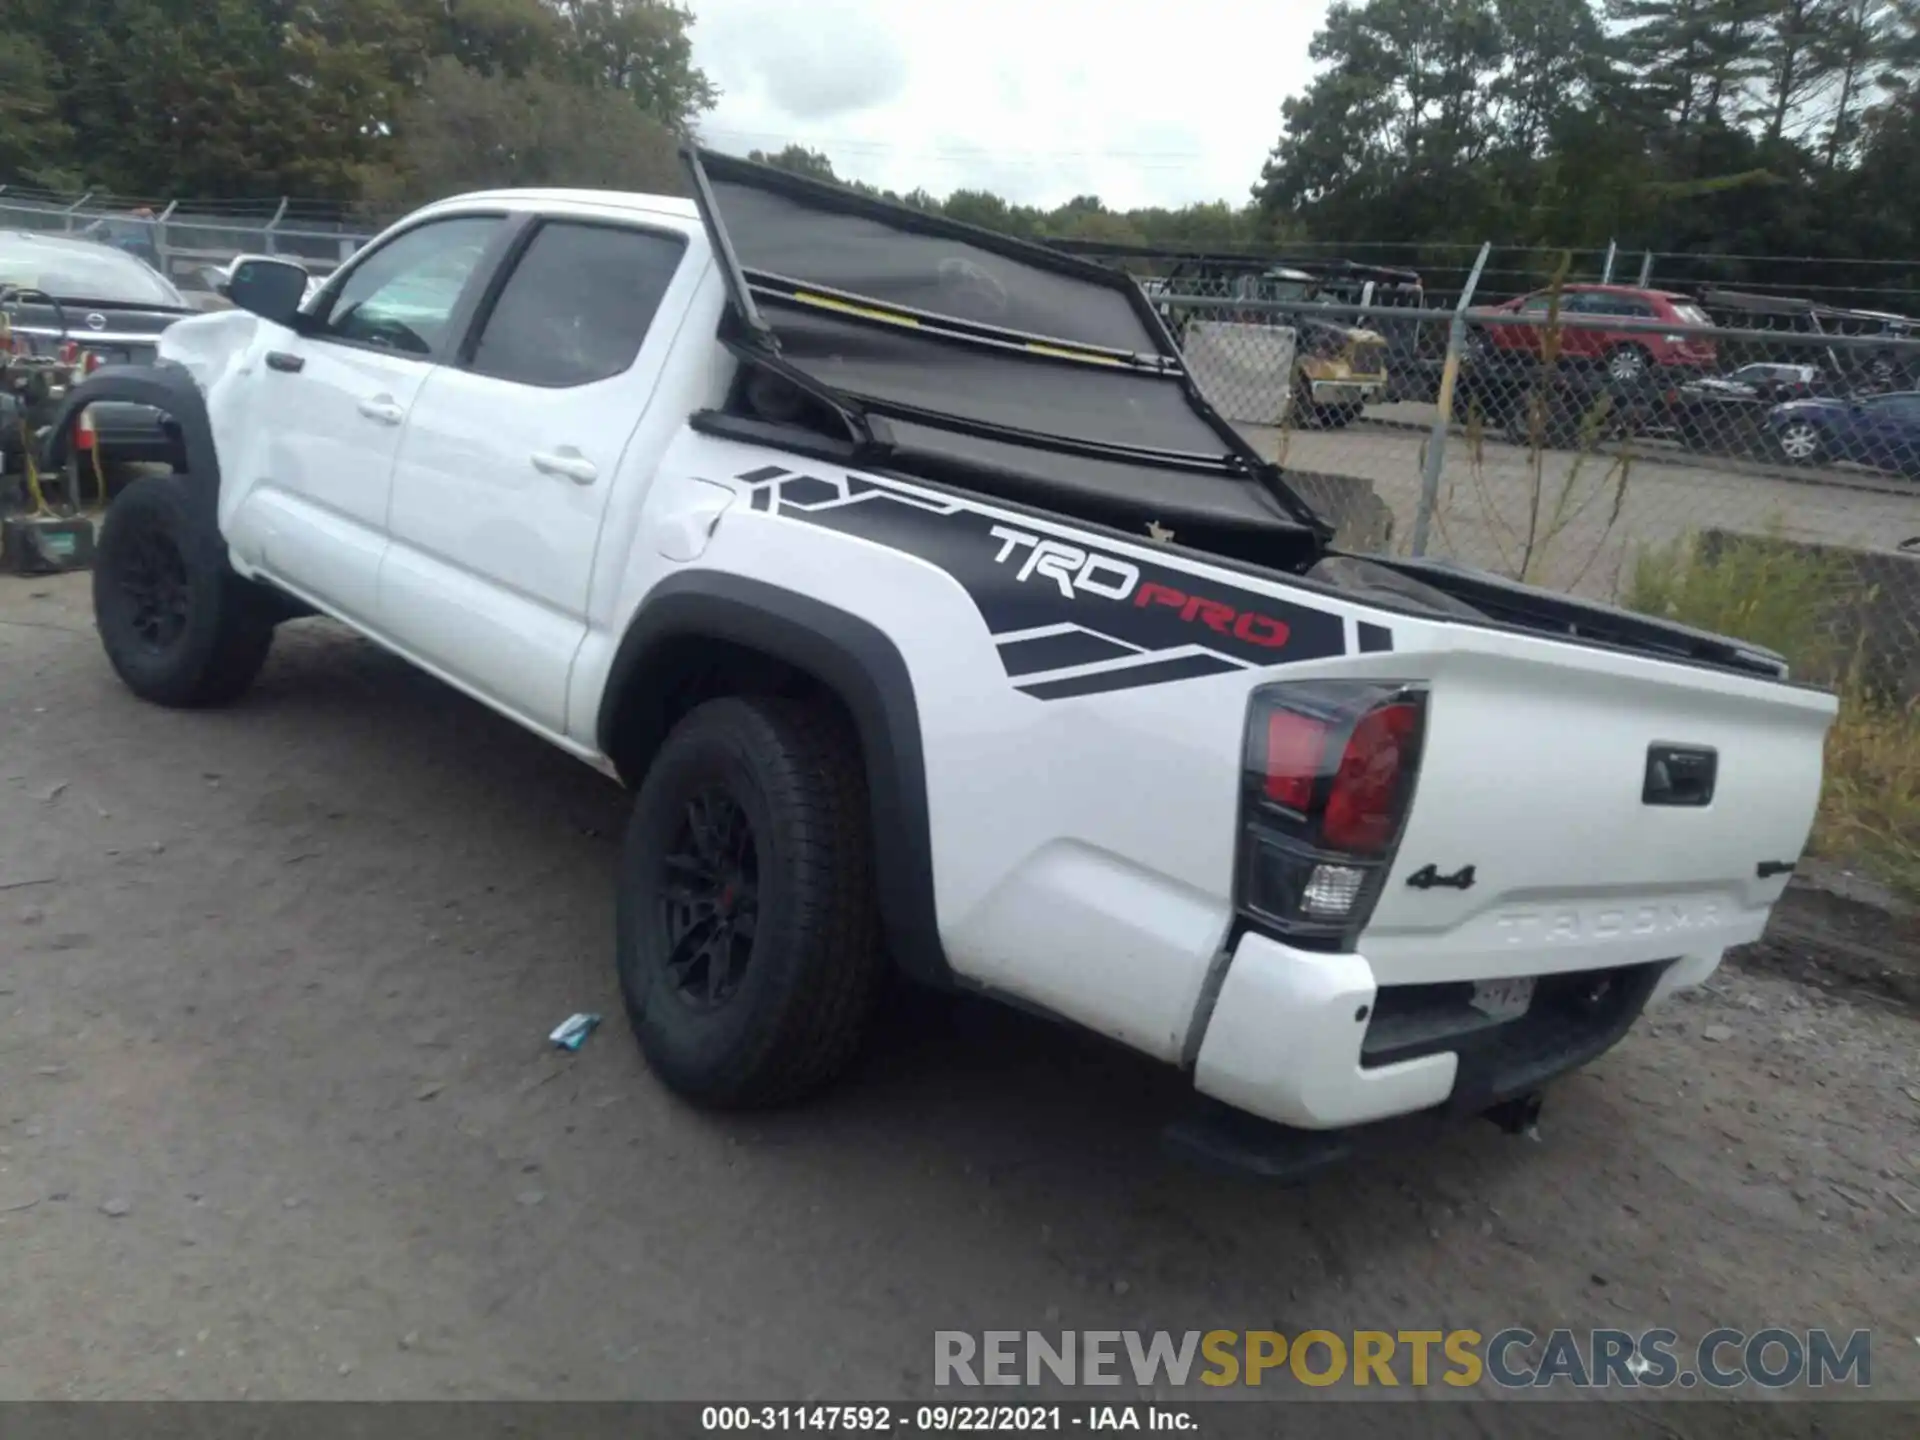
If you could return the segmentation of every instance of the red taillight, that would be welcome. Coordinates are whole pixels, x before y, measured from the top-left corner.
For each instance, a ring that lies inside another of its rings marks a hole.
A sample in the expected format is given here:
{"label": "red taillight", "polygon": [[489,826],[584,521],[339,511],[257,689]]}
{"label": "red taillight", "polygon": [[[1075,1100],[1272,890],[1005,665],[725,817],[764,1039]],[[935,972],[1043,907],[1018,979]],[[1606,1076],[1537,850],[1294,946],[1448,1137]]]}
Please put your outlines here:
{"label": "red taillight", "polygon": [[1416,684],[1388,681],[1297,681],[1264,686],[1251,697],[1236,909],[1296,945],[1324,949],[1351,944],[1370,913],[1388,872],[1413,792],[1424,726],[1426,692]]}
{"label": "red taillight", "polygon": [[1412,703],[1401,702],[1375,707],[1357,722],[1345,748],[1326,803],[1321,830],[1322,843],[1329,848],[1354,854],[1377,855],[1392,841],[1400,817],[1403,775],[1409,768],[1420,725],[1420,709]]}
{"label": "red taillight", "polygon": [[73,443],[75,450],[83,452],[90,451],[95,447],[96,433],[90,414],[84,409],[74,422]]}
{"label": "red taillight", "polygon": [[79,363],[81,356],[81,349],[77,341],[68,340],[62,343],[58,352],[60,363],[67,365],[75,365]]}
{"label": "red taillight", "polygon": [[1328,736],[1327,726],[1319,720],[1286,710],[1275,710],[1268,716],[1267,723],[1264,791],[1268,798],[1303,815],[1311,809],[1314,784],[1320,774]]}
{"label": "red taillight", "polygon": [[91,374],[100,368],[103,363],[103,357],[97,352],[88,351],[83,355],[82,369],[85,374]]}

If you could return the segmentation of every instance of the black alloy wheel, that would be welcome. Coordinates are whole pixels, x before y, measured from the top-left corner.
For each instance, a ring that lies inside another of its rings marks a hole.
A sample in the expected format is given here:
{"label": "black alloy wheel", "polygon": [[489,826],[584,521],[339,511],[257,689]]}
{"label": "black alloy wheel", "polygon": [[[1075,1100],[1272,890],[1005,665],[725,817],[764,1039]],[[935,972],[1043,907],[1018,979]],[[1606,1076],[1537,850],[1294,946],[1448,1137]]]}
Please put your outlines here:
{"label": "black alloy wheel", "polygon": [[129,627],[150,652],[164,652],[177,644],[186,629],[191,598],[185,560],[171,535],[155,530],[142,531],[129,546],[115,581],[130,605]]}
{"label": "black alloy wheel", "polygon": [[694,1010],[710,1010],[725,1004],[737,993],[752,958],[759,917],[759,854],[750,820],[739,802],[727,791],[714,787],[700,790],[686,804],[675,839],[663,856],[659,892],[668,941],[666,965],[671,991]]}

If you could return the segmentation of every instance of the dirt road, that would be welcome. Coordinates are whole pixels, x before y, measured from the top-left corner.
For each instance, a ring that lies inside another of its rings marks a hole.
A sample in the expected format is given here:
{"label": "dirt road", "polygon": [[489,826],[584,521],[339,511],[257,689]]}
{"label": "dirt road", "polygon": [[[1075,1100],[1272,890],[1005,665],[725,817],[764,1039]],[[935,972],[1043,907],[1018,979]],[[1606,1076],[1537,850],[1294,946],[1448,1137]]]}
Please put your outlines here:
{"label": "dirt road", "polygon": [[[317,622],[289,628],[257,692],[232,712],[184,716],[139,705],[112,681],[91,634],[84,578],[0,583],[0,1397],[900,1397],[928,1392],[936,1328],[1352,1328],[1667,1325],[1694,1339],[1716,1325],[1872,1328],[1876,1392],[1920,1397],[1920,1081],[1911,1011],[1826,979],[1805,933],[1721,975],[1713,993],[1650,1018],[1621,1049],[1555,1091],[1537,1144],[1476,1126],[1431,1149],[1330,1174],[1295,1192],[1196,1173],[1162,1159],[1154,1135],[1184,1098],[1174,1074],[1029,1019],[976,1005],[899,1013],[864,1072],[824,1104],[776,1118],[714,1119],[677,1105],[645,1074],[620,1018],[609,958],[610,888],[624,798],[604,780],[373,649]],[[549,1049],[547,1031],[578,1009],[609,1017],[577,1057]],[[1890,955],[1912,941],[1910,918],[1861,943]]]}

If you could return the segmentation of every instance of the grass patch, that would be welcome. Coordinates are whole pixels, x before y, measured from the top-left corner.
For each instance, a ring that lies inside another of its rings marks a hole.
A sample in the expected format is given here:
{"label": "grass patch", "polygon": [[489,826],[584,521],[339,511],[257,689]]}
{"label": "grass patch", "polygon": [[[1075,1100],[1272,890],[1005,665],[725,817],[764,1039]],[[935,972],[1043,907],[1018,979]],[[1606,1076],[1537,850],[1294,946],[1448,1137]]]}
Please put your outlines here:
{"label": "grass patch", "polygon": [[1842,559],[1798,552],[1763,540],[1724,543],[1709,556],[1692,541],[1643,551],[1637,558],[1621,600],[1631,608],[1764,646],[1786,656],[1796,677],[1831,686],[1840,696],[1840,711],[1827,737],[1822,800],[1809,847],[1819,855],[1863,868],[1911,898],[1920,898],[1920,700],[1888,695],[1867,683],[1859,657],[1836,638],[1858,630],[1846,623],[1848,608],[1862,604],[1858,578]]}

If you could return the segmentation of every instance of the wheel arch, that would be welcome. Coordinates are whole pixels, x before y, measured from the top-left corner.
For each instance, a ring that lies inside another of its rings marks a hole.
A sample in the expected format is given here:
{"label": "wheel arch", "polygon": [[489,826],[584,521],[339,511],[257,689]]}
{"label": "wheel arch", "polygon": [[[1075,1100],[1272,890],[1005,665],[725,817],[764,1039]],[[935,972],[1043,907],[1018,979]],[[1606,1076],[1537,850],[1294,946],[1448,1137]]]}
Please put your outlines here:
{"label": "wheel arch", "polygon": [[177,365],[162,363],[154,365],[107,365],[70,390],[55,413],[42,447],[41,465],[50,472],[57,472],[66,462],[72,447],[74,421],[87,406],[100,401],[115,401],[150,406],[164,412],[177,428],[194,499],[212,509],[218,506],[219,463],[204,397],[188,371]]}
{"label": "wheel arch", "polygon": [[696,704],[717,695],[814,689],[838,703],[856,729],[866,770],[879,904],[888,946],[897,964],[915,979],[945,987],[953,981],[937,928],[922,730],[910,674],[896,644],[872,623],[814,598],[751,578],[716,571],[682,571],[657,585],[634,617],[615,655],[597,717],[598,745],[630,788],[638,783],[673,724]]}

